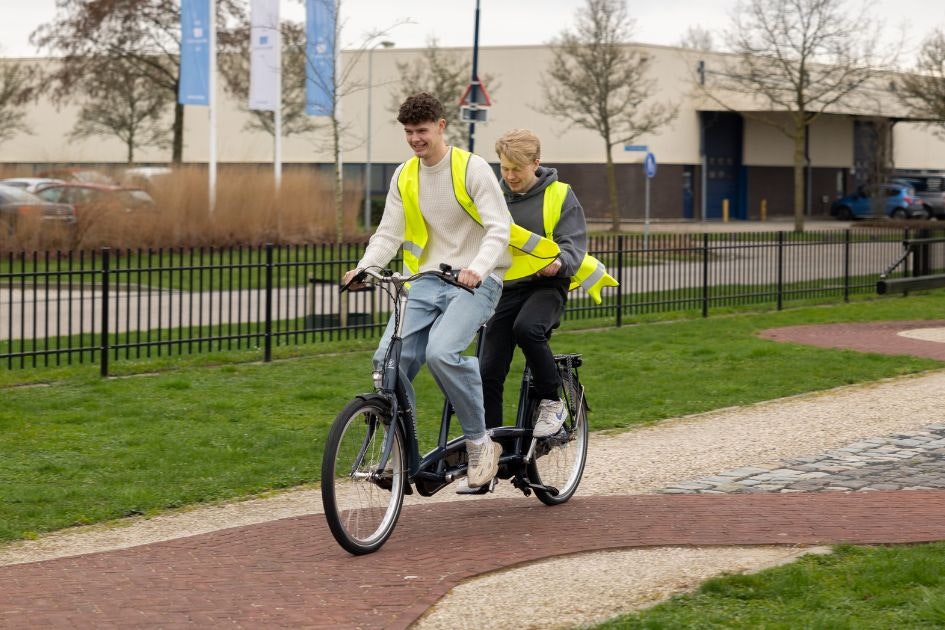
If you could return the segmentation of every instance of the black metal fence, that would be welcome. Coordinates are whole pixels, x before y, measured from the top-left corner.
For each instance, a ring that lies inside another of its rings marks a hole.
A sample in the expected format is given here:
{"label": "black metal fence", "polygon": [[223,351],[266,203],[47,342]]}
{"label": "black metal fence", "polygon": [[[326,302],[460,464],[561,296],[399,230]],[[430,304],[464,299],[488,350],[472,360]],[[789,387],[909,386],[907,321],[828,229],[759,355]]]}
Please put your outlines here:
{"label": "black metal fence", "polygon": [[[148,250],[110,250],[70,253],[6,254],[0,261],[0,360],[7,369],[97,363],[105,376],[114,361],[249,349],[259,351],[265,361],[271,359],[274,346],[308,344],[326,340],[380,335],[390,311],[390,298],[379,291],[340,295],[337,280],[360,259],[364,244]],[[621,286],[605,290],[603,303],[597,305],[581,289],[571,293],[565,318],[596,319],[619,326],[633,317],[649,313],[686,312],[707,316],[714,311],[748,307],[781,309],[787,304],[841,302],[855,295],[874,294],[877,279],[902,253],[902,242],[915,236],[915,230],[865,228],[816,232],[753,232],[686,234],[631,234],[591,237],[588,249],[605,263]],[[945,272],[945,245],[940,250],[923,252],[922,273]],[[889,277],[911,276],[917,272],[908,257]],[[924,230],[921,237],[944,236],[940,231]]]}

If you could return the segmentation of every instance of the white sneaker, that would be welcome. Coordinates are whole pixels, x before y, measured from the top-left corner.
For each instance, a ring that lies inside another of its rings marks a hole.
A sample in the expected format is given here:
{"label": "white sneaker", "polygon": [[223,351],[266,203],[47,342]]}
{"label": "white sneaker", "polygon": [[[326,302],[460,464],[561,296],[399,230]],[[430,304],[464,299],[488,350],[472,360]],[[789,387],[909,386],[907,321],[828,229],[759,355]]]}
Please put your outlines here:
{"label": "white sneaker", "polygon": [[489,439],[485,444],[479,445],[467,440],[466,445],[468,456],[467,482],[470,488],[475,488],[486,485],[498,473],[498,464],[502,451],[501,445]]}
{"label": "white sneaker", "polygon": [[485,494],[489,492],[490,488],[490,483],[479,487],[471,487],[468,482],[468,479],[464,478],[459,481],[455,493],[459,495],[468,495]]}
{"label": "white sneaker", "polygon": [[562,400],[552,400],[544,399],[540,401],[538,409],[538,416],[533,429],[533,437],[540,438],[547,437],[553,435],[559,431],[568,416],[567,408]]}

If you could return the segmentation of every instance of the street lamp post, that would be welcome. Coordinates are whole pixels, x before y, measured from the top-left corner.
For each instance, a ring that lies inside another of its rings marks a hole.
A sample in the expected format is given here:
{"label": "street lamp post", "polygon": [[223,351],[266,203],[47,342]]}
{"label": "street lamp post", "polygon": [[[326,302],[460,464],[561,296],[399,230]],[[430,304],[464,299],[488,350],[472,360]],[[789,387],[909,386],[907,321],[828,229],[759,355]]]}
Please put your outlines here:
{"label": "street lamp post", "polygon": [[395,45],[393,41],[383,40],[376,43],[367,50],[367,113],[366,124],[367,128],[366,143],[365,173],[364,192],[364,226],[366,231],[369,231],[371,226],[371,168],[372,164],[371,160],[372,124],[372,54],[375,48],[379,47],[389,48]]}

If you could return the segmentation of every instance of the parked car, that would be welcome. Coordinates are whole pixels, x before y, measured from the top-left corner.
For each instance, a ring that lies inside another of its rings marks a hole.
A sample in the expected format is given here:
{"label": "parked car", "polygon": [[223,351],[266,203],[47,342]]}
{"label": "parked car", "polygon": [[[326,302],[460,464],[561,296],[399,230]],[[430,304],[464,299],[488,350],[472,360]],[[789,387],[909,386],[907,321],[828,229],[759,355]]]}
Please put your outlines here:
{"label": "parked car", "polygon": [[143,189],[101,184],[70,182],[63,183],[47,184],[39,187],[36,194],[43,199],[53,202],[68,203],[73,205],[80,220],[91,211],[114,211],[133,212],[154,210],[156,206],[153,198]]}
{"label": "parked car", "polygon": [[882,216],[899,219],[914,218],[929,218],[921,203],[917,203],[914,190],[910,187],[901,183],[890,182],[863,186],[858,189],[856,193],[839,198],[832,203],[830,210],[831,216],[844,220],[858,219],[878,216],[874,208],[874,204],[882,205]]}
{"label": "parked car", "polygon": [[0,184],[0,223],[3,233],[11,235],[16,231],[18,223],[25,219],[34,218],[46,223],[70,226],[74,225],[76,220],[75,209],[71,204],[49,202],[21,188]]}
{"label": "parked car", "polygon": [[70,182],[75,182],[99,184],[112,185],[120,184],[111,176],[102,172],[84,167],[69,167],[67,168],[56,168],[43,171],[37,174],[38,177],[53,178]]}
{"label": "parked car", "polygon": [[63,183],[63,180],[50,178],[34,177],[21,177],[15,178],[0,179],[0,185],[12,186],[23,189],[29,192],[35,192],[41,186],[48,184],[59,183]]}
{"label": "parked car", "polygon": [[913,188],[918,201],[928,214],[931,219],[945,219],[945,174],[940,173],[936,174],[909,172],[898,172],[895,181],[907,185]]}

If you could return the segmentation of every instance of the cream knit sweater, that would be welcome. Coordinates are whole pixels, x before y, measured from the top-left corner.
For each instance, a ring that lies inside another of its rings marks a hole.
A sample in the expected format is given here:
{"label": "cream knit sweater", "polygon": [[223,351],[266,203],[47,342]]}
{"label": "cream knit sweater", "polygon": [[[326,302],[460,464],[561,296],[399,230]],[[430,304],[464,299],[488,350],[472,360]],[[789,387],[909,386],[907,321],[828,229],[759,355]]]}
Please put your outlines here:
{"label": "cream knit sweater", "polygon": [[[491,273],[502,280],[512,260],[508,251],[510,215],[497,180],[491,168],[483,158],[475,154],[470,157],[466,177],[466,185],[482,220],[482,226],[478,225],[455,199],[450,169],[451,148],[435,166],[425,166],[421,160],[419,180],[420,206],[429,234],[427,243],[420,261],[420,270],[437,269],[440,263],[447,263],[456,269],[469,268],[484,278]],[[404,206],[397,184],[403,164],[393,174],[382,219],[357,267],[386,266],[397,253],[404,240],[405,228]]]}

